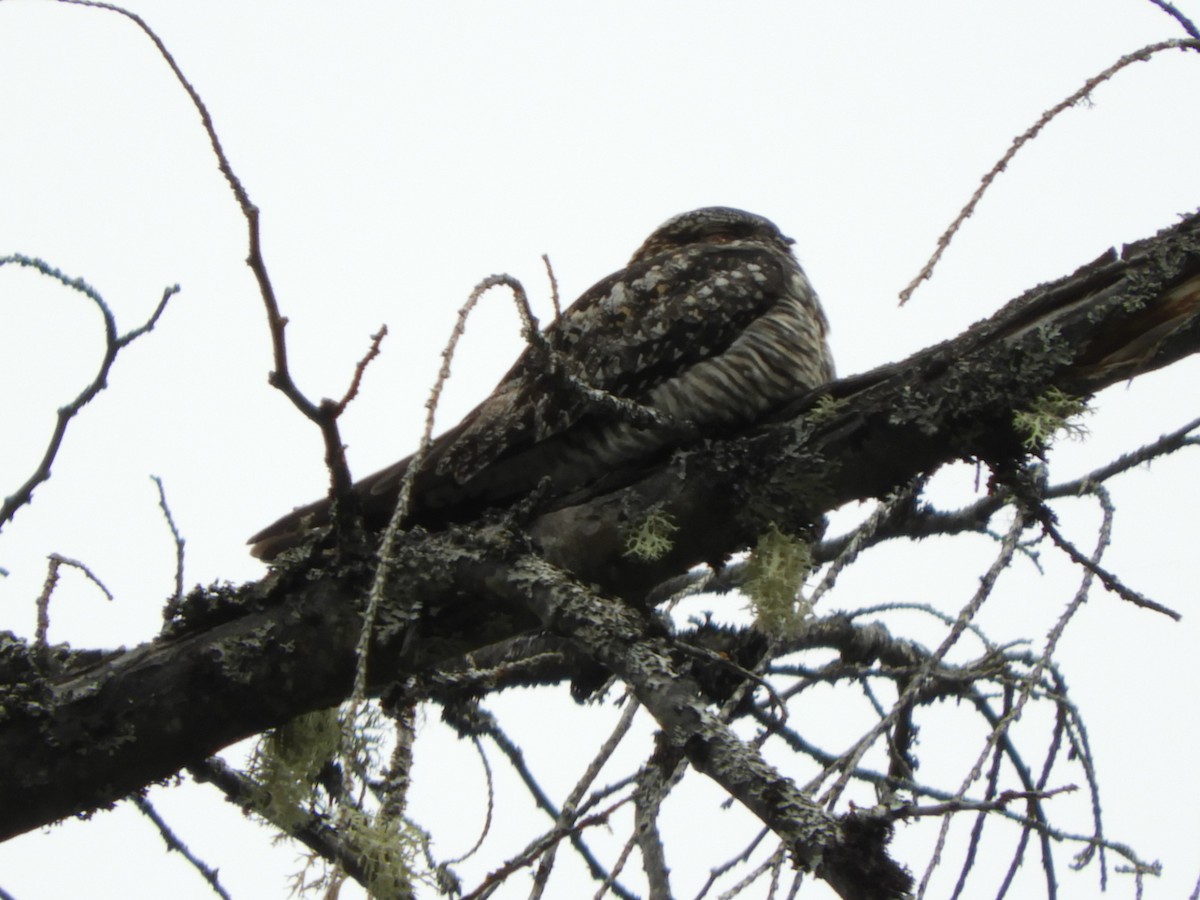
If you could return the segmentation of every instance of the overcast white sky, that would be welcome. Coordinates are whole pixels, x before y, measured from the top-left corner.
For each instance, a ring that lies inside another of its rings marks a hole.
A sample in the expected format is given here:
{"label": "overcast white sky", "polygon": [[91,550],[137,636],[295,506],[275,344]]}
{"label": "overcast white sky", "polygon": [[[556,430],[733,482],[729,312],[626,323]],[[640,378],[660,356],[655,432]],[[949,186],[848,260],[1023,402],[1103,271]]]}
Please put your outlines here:
{"label": "overcast white sky", "polygon": [[[497,271],[521,277],[543,313],[550,309],[540,255],[548,252],[567,300],[621,265],[655,225],[678,211],[716,203],[771,216],[789,235],[827,306],[840,373],[858,372],[951,336],[1033,284],[1063,275],[1115,244],[1148,236],[1200,203],[1200,57],[1174,52],[1134,66],[1051,126],[1000,178],[930,281],[902,311],[895,295],[922,266],[937,237],[1016,133],[1123,53],[1183,32],[1147,0],[1011,0],[1007,3],[771,2],[446,3],[170,2],[129,2],[157,30],[208,105],[234,167],[263,213],[264,250],[289,327],[294,374],[311,397],[340,395],[375,329],[387,322],[391,334],[343,428],[359,475],[408,453],[418,437],[423,402],[458,307],[476,281]],[[36,255],[99,289],[126,331],[142,323],[168,284],[183,285],[156,331],[120,357],[107,390],[72,426],[52,480],[0,535],[0,626],[29,636],[49,551],[87,561],[118,597],[112,604],[69,574],[55,598],[50,639],[85,646],[131,645],[154,636],[175,563],[149,474],[161,475],[188,545],[188,584],[259,577],[244,537],[325,486],[318,435],[265,382],[271,363],[265,321],[245,259],[245,225],[216,167],[192,106],[148,41],[129,21],[109,13],[34,0],[0,2],[0,252]],[[1148,898],[1186,897],[1200,872],[1195,746],[1197,529],[1194,453],[1117,481],[1117,542],[1107,562],[1138,589],[1185,613],[1179,625],[1097,593],[1071,631],[1059,657],[1091,728],[1110,834],[1166,865]],[[33,470],[60,406],[91,378],[102,348],[98,316],[81,298],[27,272],[0,269],[0,490],[9,493]],[[213,896],[133,811],[123,810],[0,845],[0,887],[22,900],[76,896]],[[237,897],[283,897],[293,855],[208,792],[188,787],[154,797]],[[1197,363],[1191,361],[1101,396],[1088,443],[1063,445],[1055,472],[1066,479],[1196,416]],[[956,611],[992,551],[982,544],[882,551],[830,599],[831,607],[922,599]],[[438,421],[448,426],[484,395],[522,347],[510,302],[497,293],[473,320]],[[1068,569],[1025,578],[988,615],[999,630],[1040,640],[1077,580]],[[479,777],[477,763],[429,721],[417,780],[452,771],[458,790]],[[732,851],[713,797],[699,796],[714,847],[671,859],[676,871],[717,863]],[[465,792],[446,831],[446,856],[471,844],[482,815]],[[586,763],[542,737],[537,751],[567,787]],[[535,708],[568,734],[596,716],[557,699]],[[1061,898],[1097,896],[1096,875],[1073,876],[1060,856]],[[896,851],[920,873],[929,853],[913,833],[902,832]],[[417,812],[436,824],[446,782],[418,797]],[[971,499],[970,476],[945,478],[947,503]],[[1088,547],[1096,518],[1085,512],[1067,523]],[[922,743],[922,760],[935,759],[933,732]],[[512,830],[516,848],[534,832]]]}

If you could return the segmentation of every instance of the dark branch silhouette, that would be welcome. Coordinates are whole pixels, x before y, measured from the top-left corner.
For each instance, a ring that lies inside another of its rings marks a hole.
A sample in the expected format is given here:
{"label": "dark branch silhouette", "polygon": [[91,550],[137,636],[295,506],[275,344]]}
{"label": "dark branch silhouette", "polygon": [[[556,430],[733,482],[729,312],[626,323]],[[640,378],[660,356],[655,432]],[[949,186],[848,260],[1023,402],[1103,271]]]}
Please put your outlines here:
{"label": "dark branch silhouette", "polygon": [[95,377],[72,401],[58,410],[56,424],[38,467],[20,487],[0,504],[0,529],[8,524],[19,509],[29,503],[37,486],[49,479],[53,463],[65,438],[69,424],[106,386],[112,368],[122,350],[143,335],[152,331],[163,313],[170,298],[180,290],[177,285],[164,290],[162,298],[149,318],[140,326],[124,334],[119,333],[115,318],[108,305],[97,291],[81,278],[71,278],[43,260],[16,254],[0,257],[0,266],[13,265],[30,268],[84,295],[98,308],[103,318],[105,331],[105,351]]}
{"label": "dark branch silhouette", "polygon": [[[544,629],[562,634],[577,653],[620,673],[670,732],[683,736],[689,757],[765,820],[802,860],[825,849],[825,867],[843,851],[881,848],[882,831],[822,813],[805,825],[782,815],[755,787],[768,776],[701,718],[675,719],[683,708],[664,699],[696,695],[686,679],[673,680],[671,694],[655,694],[651,661],[669,655],[669,640],[644,631],[620,654],[607,634],[587,632],[588,616],[560,606],[565,596],[620,628],[634,628],[641,597],[696,563],[717,560],[749,544],[768,521],[801,528],[847,500],[886,494],[956,458],[981,460],[994,471],[995,490],[1010,492],[1026,454],[1012,414],[1053,387],[1080,397],[1200,351],[1200,220],[1194,217],[1118,254],[1109,253],[1065,279],[1033,290],[955,339],[894,365],[832,384],[835,405],[816,410],[801,400],[781,421],[666,461],[608,492],[600,484],[571,505],[529,515],[523,536],[501,518],[431,533],[412,531],[399,535],[371,649],[369,692],[376,696],[397,682],[522,633]],[[8,836],[90,808],[101,807],[233,742],[348,696],[373,545],[371,535],[341,530],[326,551],[250,585],[192,591],[162,638],[129,651],[58,661],[10,639],[0,654],[0,674],[23,701],[0,727],[0,757],[12,762],[0,787],[0,833]],[[623,509],[660,504],[680,525],[671,549],[660,559],[634,563],[625,556]],[[643,664],[628,650],[664,642]],[[612,604],[580,581],[635,604]],[[848,875],[828,870],[831,884]]]}
{"label": "dark branch silhouette", "polygon": [[[463,736],[488,735],[503,751],[553,824],[467,894],[481,897],[520,868],[535,868],[535,897],[544,889],[558,848],[571,846],[609,891],[633,896],[617,879],[636,846],[653,896],[673,895],[658,813],[689,768],[707,775],[763,823],[764,829],[726,864],[714,866],[705,891],[770,840],[774,851],[742,880],[778,879],[788,862],[823,879],[843,897],[888,900],[905,896],[913,880],[887,850],[893,823],[938,816],[944,824],[921,889],[938,865],[951,814],[976,814],[954,895],[964,892],[987,822],[1009,822],[1022,830],[1001,893],[1034,843],[1050,895],[1056,891],[1055,840],[1081,844],[1080,863],[1119,854],[1138,879],[1155,868],[1105,834],[1087,732],[1052,658],[1056,643],[1095,582],[1137,606],[1175,616],[1102,564],[1114,512],[1102,483],[1137,464],[1196,444],[1200,419],[1073,482],[1050,487],[1039,459],[1059,420],[1050,412],[1200,351],[1200,217],[1191,217],[1157,236],[1103,256],[1064,279],[1031,290],[964,334],[898,363],[822,386],[770,418],[675,453],[617,467],[566,495],[532,490],[504,508],[403,529],[406,508],[427,490],[406,473],[388,518],[362,522],[354,503],[341,503],[261,582],[193,590],[167,599],[163,635],[129,651],[46,645],[50,579],[33,643],[0,633],[0,838],[108,806],[184,769],[276,825],[365,886],[377,877],[378,856],[314,806],[295,821],[271,820],[260,784],[211,755],[244,737],[283,727],[305,713],[375,697],[396,723],[397,749],[383,779],[331,765],[317,780],[339,816],[353,807],[348,778],[370,789],[386,818],[403,825],[416,704],[436,702]],[[805,539],[816,562],[830,561],[818,597],[865,548],[885,540],[974,532],[995,538],[998,555],[975,596],[957,615],[909,605],[943,622],[947,637],[931,652],[865,618],[889,608],[808,618],[792,633],[669,623],[657,608],[686,591],[745,588],[754,564],[723,565],[769,532]],[[595,697],[615,678],[659,726],[657,748],[635,776],[593,789],[599,767],[627,732],[635,703],[563,806],[555,807],[479,699],[509,686],[569,683],[577,699]],[[347,499],[351,483],[337,426],[387,331],[375,334],[340,401],[311,401],[289,371],[284,316],[262,254],[259,212],[232,168],[207,108],[166,47],[141,17],[95,0],[61,0],[119,13],[148,35],[188,95],[248,226],[248,258],[267,316],[275,363],[269,381],[322,431],[333,499]],[[1037,653],[994,644],[972,619],[1013,559],[1060,552],[1080,568],[1080,585]],[[923,779],[913,747],[922,709],[949,697],[987,723],[988,738],[968,776],[952,791]],[[873,726],[841,754],[824,751],[787,719],[787,703],[816,685],[858,685],[876,712]],[[542,336],[516,279],[495,275],[472,295],[456,327],[488,286],[508,286],[516,296],[531,354],[564,391],[638,425],[661,425],[653,410],[594,386],[563,364],[555,339]],[[106,304],[90,287],[35,260],[13,256],[0,262],[33,266],[93,299],[105,318],[107,352],[96,380],[63,412],[39,469],[0,509],[2,527],[46,478],[70,420],[102,387],[119,350],[154,326],[174,288],[142,327],[121,337]],[[1119,71],[1168,49],[1197,50],[1196,27],[1170,3],[1153,0],[1193,38],[1160,42],[1126,55],[1041,116],[989,172],[905,295],[929,274],[953,236],[1009,160],[1053,119]],[[921,500],[922,487],[940,465],[971,460],[989,474],[987,496],[959,511],[939,511]],[[1076,786],[1050,782],[1065,755],[1081,770],[1094,812],[1090,834],[1065,834],[1050,817],[1054,798]],[[1094,551],[1080,550],[1057,529],[1051,500],[1087,493],[1104,511]],[[610,866],[592,853],[583,833],[632,802],[636,827],[619,859]],[[1024,707],[1050,703],[1055,721],[1040,764],[1008,731]],[[850,535],[818,543],[824,514],[852,500],[879,498],[877,513]],[[768,763],[763,747],[776,740],[821,768],[805,785]],[[664,524],[656,552],[632,554],[630,532],[651,510]],[[442,892],[458,889],[452,861],[435,862],[427,835],[417,841]],[[852,782],[875,788],[878,805],[839,811],[837,802]],[[971,635],[984,647],[978,659],[951,665],[946,652]],[[1015,512],[1007,534],[993,533],[990,519],[1004,508]],[[805,650],[834,650],[834,661],[810,667]],[[869,749],[885,749],[884,771],[863,765]],[[739,718],[762,726],[752,740],[733,731]],[[182,545],[163,499],[179,553],[176,582],[182,585]],[[895,689],[895,703],[881,701],[880,682]]]}

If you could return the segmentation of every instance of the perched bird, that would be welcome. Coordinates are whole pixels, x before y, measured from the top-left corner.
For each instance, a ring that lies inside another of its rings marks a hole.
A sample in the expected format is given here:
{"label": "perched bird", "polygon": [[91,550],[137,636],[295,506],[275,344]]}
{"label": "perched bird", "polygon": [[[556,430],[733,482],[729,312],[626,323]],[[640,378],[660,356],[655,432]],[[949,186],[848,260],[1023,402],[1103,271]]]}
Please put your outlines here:
{"label": "perched bird", "polygon": [[[415,477],[411,520],[425,524],[468,519],[487,507],[513,503],[540,486],[551,497],[561,497],[623,467],[652,461],[686,442],[746,424],[834,377],[825,317],[817,296],[791,251],[792,242],[770,220],[735,208],[709,207],[674,216],[653,232],[623,269],[591,287],[544,331],[544,346],[529,346],[490,396],[453,428],[435,440]],[[254,555],[267,560],[299,542],[307,529],[328,521],[328,499],[294,510],[250,539]],[[354,484],[367,525],[382,528],[390,518],[410,457]]]}

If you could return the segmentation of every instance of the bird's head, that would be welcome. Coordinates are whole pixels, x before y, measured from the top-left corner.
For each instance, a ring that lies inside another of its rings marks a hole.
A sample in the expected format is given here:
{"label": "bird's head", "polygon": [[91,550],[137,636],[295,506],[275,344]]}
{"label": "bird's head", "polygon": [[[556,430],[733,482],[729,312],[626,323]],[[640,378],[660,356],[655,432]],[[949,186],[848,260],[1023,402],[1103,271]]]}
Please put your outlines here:
{"label": "bird's head", "polygon": [[632,257],[631,265],[662,253],[697,244],[720,244],[736,242],[750,242],[762,244],[777,250],[789,253],[793,240],[783,235],[771,221],[761,216],[735,208],[725,207],[707,207],[679,214],[666,221],[653,232]]}

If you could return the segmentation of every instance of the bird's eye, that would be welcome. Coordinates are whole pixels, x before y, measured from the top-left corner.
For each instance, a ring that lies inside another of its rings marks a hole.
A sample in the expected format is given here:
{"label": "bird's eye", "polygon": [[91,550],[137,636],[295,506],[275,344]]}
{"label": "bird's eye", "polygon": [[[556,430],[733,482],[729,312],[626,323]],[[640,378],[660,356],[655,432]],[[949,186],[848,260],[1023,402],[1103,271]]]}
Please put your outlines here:
{"label": "bird's eye", "polygon": [[702,240],[707,243],[723,244],[731,242],[745,237],[746,236],[731,230],[722,230],[711,232],[703,236]]}

